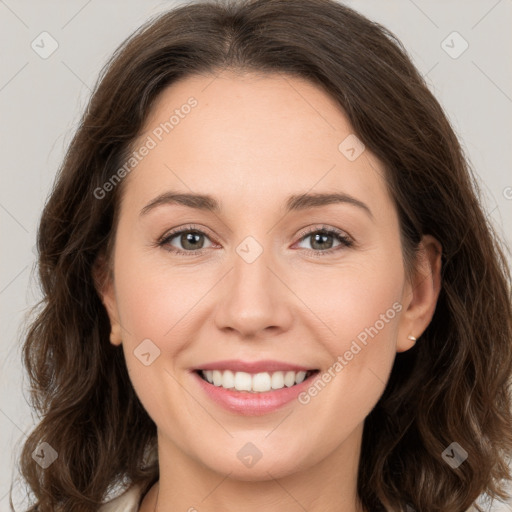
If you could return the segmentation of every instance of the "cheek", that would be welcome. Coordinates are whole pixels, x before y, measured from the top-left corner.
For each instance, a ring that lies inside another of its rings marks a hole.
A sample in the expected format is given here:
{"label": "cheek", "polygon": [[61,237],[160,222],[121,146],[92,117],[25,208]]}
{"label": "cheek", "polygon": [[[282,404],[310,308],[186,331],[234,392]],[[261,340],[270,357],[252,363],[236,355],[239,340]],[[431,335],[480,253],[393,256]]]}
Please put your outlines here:
{"label": "cheek", "polygon": [[174,327],[193,307],[199,296],[207,292],[207,283],[198,278],[198,274],[182,267],[173,269],[164,256],[155,259],[156,249],[130,249],[141,245],[140,240],[134,240],[130,243],[121,241],[119,245],[118,258],[116,255],[116,297],[121,318],[128,340],[134,345],[146,338],[160,341],[169,338]]}
{"label": "cheek", "polygon": [[[356,268],[337,280],[325,280],[321,301],[318,293],[309,295],[312,310],[316,312],[322,323],[315,319],[318,334],[322,328],[321,342],[330,359],[320,376],[321,382],[314,383],[301,395],[300,400],[318,421],[318,425],[335,425],[333,435],[338,439],[345,437],[364,420],[374,407],[386,387],[396,354],[396,339],[402,306],[399,302],[402,278],[398,265],[394,268],[388,264],[385,275],[376,266],[371,272],[367,266],[359,272]],[[324,441],[328,444],[331,440],[327,435]]]}
{"label": "cheek", "polygon": [[161,284],[156,287],[149,274],[145,274],[143,269],[139,267],[139,272],[123,274],[119,271],[119,281],[117,287],[119,309],[125,333],[122,341],[132,344],[140,343],[145,338],[156,340],[162,338],[164,333],[172,327],[173,313],[177,307],[178,298],[169,287],[165,287]]}
{"label": "cheek", "polygon": [[313,317],[318,328],[325,332],[325,340],[330,340],[329,347],[333,357],[349,349],[352,340],[358,339],[363,343],[368,339],[379,337],[385,345],[385,338],[391,340],[395,334],[401,308],[400,300],[402,293],[404,278],[401,260],[395,256],[381,261],[377,259],[343,265],[338,268],[314,274],[314,278],[298,277],[292,282],[293,290],[311,312],[302,318]]}
{"label": "cheek", "polygon": [[296,283],[294,288],[315,315],[308,314],[320,335],[322,346],[329,353],[330,363],[323,382],[332,390],[332,394],[328,393],[332,403],[343,405],[342,417],[350,412],[355,419],[364,412],[369,413],[384,389],[396,355],[396,340],[402,307],[401,300],[404,278],[403,268],[400,251],[390,248],[385,252],[368,254],[364,261],[348,264],[336,271],[315,279],[313,288],[311,280]]}
{"label": "cheek", "polygon": [[184,293],[181,288],[184,284],[182,278],[173,278],[158,268],[144,263],[144,256],[131,256],[126,255],[116,268],[116,290],[118,306],[123,326],[123,348],[127,369],[134,388],[146,411],[157,425],[166,425],[166,429],[174,429],[173,423],[185,405],[182,401],[182,387],[176,379],[177,367],[182,352],[191,338],[188,325],[190,311],[196,301],[195,288]]}

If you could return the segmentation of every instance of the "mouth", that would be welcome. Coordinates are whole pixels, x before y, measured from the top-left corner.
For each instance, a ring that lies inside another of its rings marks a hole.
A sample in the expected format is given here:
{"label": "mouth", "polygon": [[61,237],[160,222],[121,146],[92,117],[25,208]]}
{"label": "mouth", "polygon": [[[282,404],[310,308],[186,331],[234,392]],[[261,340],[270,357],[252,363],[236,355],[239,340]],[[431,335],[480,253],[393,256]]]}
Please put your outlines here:
{"label": "mouth", "polygon": [[251,373],[241,371],[202,369],[193,370],[204,381],[214,386],[235,392],[258,394],[276,392],[284,388],[291,388],[299,385],[319,373],[319,369],[294,371],[293,370]]}

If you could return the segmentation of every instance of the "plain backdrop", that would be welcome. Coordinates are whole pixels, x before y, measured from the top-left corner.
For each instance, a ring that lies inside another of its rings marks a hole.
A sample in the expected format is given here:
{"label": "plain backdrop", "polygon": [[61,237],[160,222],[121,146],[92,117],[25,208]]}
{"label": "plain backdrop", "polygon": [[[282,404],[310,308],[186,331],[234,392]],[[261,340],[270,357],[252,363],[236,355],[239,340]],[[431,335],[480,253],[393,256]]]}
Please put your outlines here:
{"label": "plain backdrop", "polygon": [[[16,462],[23,440],[38,419],[27,404],[27,383],[21,363],[21,331],[25,313],[40,297],[36,280],[34,247],[38,220],[58,167],[100,70],[115,48],[134,30],[153,15],[173,7],[180,2],[83,0],[0,0],[1,66],[0,70],[1,154],[0,220],[1,232],[0,300],[1,304],[0,383],[0,511],[9,511],[8,490],[13,479],[16,510],[22,510],[27,493],[17,474]],[[485,207],[489,217],[510,247],[512,240],[512,155],[510,149],[512,141],[512,0],[392,0],[353,0],[346,3],[393,31],[404,44],[419,70],[446,111],[479,179]],[[488,510],[499,512],[512,509],[512,504],[502,505],[495,503]]]}

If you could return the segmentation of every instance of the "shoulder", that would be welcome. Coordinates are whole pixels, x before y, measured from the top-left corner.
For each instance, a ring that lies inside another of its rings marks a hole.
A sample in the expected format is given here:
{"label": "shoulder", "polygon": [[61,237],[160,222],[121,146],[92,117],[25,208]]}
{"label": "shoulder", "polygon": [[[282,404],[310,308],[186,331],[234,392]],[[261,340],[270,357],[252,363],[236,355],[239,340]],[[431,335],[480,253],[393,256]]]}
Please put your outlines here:
{"label": "shoulder", "polygon": [[103,504],[98,510],[98,512],[138,512],[139,508],[139,503],[142,496],[142,490],[139,486],[133,485],[117,497]]}

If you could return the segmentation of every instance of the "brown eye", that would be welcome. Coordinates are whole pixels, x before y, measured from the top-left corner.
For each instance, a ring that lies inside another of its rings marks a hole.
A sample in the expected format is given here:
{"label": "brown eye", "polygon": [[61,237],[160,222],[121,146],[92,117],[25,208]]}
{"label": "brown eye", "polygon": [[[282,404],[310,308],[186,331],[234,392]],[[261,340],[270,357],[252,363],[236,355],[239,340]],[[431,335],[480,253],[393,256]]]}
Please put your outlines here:
{"label": "brown eye", "polygon": [[183,230],[173,232],[166,236],[158,245],[165,248],[171,252],[175,252],[179,254],[188,253],[192,253],[192,254],[205,248],[205,240],[209,240],[206,234],[196,229],[181,229]]}
{"label": "brown eye", "polygon": [[179,235],[179,241],[184,249],[190,250],[194,250],[201,249],[204,244],[204,235],[196,232],[186,232]]}
{"label": "brown eye", "polygon": [[[311,239],[310,246],[312,247],[311,251],[317,253],[328,253],[339,250],[340,248],[353,246],[353,242],[340,231],[329,228],[323,228],[310,231],[301,237],[301,242],[308,239]],[[338,245],[334,245],[336,240],[339,242]]]}

